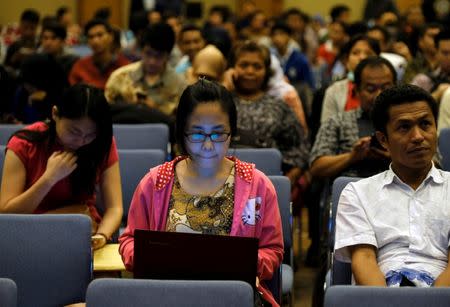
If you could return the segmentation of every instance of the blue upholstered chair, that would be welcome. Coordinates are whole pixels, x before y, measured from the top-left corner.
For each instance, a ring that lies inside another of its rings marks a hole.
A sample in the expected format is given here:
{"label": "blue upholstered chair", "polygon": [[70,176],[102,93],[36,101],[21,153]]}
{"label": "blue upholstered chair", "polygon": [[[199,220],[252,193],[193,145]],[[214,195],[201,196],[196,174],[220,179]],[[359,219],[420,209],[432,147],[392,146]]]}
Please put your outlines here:
{"label": "blue upholstered chair", "polygon": [[84,301],[87,287],[91,279],[92,272],[91,249],[91,222],[89,217],[83,215],[49,214],[42,215],[32,214],[0,214],[0,276],[11,279],[16,283],[18,292],[18,306],[24,307],[31,306],[61,306]]}
{"label": "blue upholstered chair", "polygon": [[169,127],[165,124],[113,124],[113,130],[118,150],[119,149],[159,149],[167,153],[169,141]]}
{"label": "blue upholstered chair", "polygon": [[159,149],[118,149],[120,169],[123,199],[123,206],[124,210],[123,221],[126,222],[129,208],[132,198],[137,186],[142,178],[144,177],[151,168],[163,163],[164,163],[166,155],[165,152]]}
{"label": "blue upholstered chair", "polygon": [[336,226],[336,221],[337,209],[341,193],[348,183],[357,181],[362,178],[356,177],[339,177],[334,180],[332,187],[331,204],[330,208],[329,229],[328,243],[329,251],[330,265],[331,269],[330,273],[329,278],[330,285],[342,285],[351,284],[351,279],[352,275],[351,268],[351,264],[342,262],[336,259],[334,255],[335,232]]}
{"label": "blue upholstered chair", "polygon": [[153,306],[176,307],[180,306],[191,307],[207,307],[211,306],[218,307],[250,307],[254,306],[253,299],[253,288],[248,284],[241,281],[205,281],[183,280],[145,280],[123,279],[112,279],[104,278],[94,280],[89,286],[87,291],[86,300],[87,306],[92,307],[102,307],[106,306],[113,307],[132,306],[137,307],[144,306],[149,307]]}
{"label": "blue upholstered chair", "polygon": [[281,167],[282,161],[282,156],[279,150],[275,148],[230,148],[227,154],[238,157],[242,161],[254,163],[258,169],[267,175],[282,175],[282,171]]}
{"label": "blue upholstered chair", "polygon": [[0,124],[0,145],[7,145],[9,139],[13,133],[23,128],[26,125],[8,124]]}
{"label": "blue upholstered chair", "polygon": [[450,128],[444,128],[440,131],[439,138],[439,150],[442,156],[441,164],[443,169],[447,171],[450,171]]}
{"label": "blue upholstered chair", "polygon": [[17,305],[17,287],[14,281],[8,278],[0,278],[0,306],[5,307],[16,307]]}
{"label": "blue upholstered chair", "polygon": [[449,306],[450,298],[450,288],[439,288],[395,287],[388,288],[384,287],[379,287],[340,285],[342,286],[333,286],[328,289],[325,294],[325,307],[346,307],[350,306],[371,307],[385,306],[400,307],[429,307],[427,306],[440,307]]}

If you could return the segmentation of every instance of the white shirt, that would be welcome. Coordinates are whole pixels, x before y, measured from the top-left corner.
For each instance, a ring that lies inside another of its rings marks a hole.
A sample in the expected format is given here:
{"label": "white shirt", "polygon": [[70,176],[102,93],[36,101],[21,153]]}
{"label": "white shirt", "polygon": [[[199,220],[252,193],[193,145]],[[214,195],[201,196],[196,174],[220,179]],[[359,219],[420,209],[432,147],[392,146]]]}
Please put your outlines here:
{"label": "white shirt", "polygon": [[406,268],[427,272],[436,279],[446,267],[450,242],[450,173],[437,169],[433,166],[426,178],[419,187],[415,190],[401,181],[391,169],[377,175],[348,184],[342,193],[339,201],[336,222],[336,229],[335,252],[338,260],[350,262],[350,255],[347,247],[359,244],[368,244],[377,247],[377,262],[384,276],[389,270],[398,270]]}

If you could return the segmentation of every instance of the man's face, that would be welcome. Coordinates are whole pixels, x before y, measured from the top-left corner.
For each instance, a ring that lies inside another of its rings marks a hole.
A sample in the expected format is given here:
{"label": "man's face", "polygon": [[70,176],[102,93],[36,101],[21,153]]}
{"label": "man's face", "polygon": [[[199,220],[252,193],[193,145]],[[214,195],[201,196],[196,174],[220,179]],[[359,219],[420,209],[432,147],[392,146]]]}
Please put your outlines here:
{"label": "man's face", "polygon": [[438,47],[438,51],[437,55],[439,64],[443,72],[448,73],[450,73],[450,40],[440,40],[437,47]]}
{"label": "man's face", "polygon": [[112,46],[113,38],[112,33],[108,32],[106,28],[102,25],[96,25],[91,28],[88,32],[87,39],[88,39],[88,43],[94,54],[97,54],[105,52],[107,50],[111,50]]}
{"label": "man's face", "polygon": [[434,37],[440,32],[440,28],[428,28],[425,32],[423,36],[424,37],[419,38],[418,45],[422,52],[424,53],[431,54],[435,55],[437,51],[435,46]]}
{"label": "man's face", "polygon": [[419,171],[425,171],[431,167],[432,159],[436,151],[437,141],[437,132],[435,120],[431,109],[425,101],[414,102],[391,106],[388,113],[389,119],[386,128],[386,135],[378,131],[377,134],[378,139],[384,148],[387,149],[391,156],[393,169],[400,177],[404,172]]}
{"label": "man's face", "polygon": [[28,21],[22,21],[20,24],[20,30],[22,37],[22,39],[27,40],[34,40],[36,37],[38,26],[39,25]]}
{"label": "man's face", "polygon": [[280,50],[286,50],[287,47],[289,42],[290,38],[289,34],[281,30],[275,30],[272,35],[271,38],[272,42],[277,49]]}
{"label": "man's face", "polygon": [[202,36],[200,31],[196,30],[192,30],[194,31],[187,31],[181,34],[180,39],[179,46],[181,50],[184,54],[188,55],[191,62],[191,64],[196,54],[205,46],[205,42]]}
{"label": "man's face", "polygon": [[45,54],[46,53],[52,55],[57,55],[62,52],[62,51],[64,47],[64,41],[56,36],[52,31],[47,30],[42,32],[41,39],[41,46]]}
{"label": "man's face", "polygon": [[360,99],[361,107],[365,112],[370,113],[371,110],[376,97],[378,96],[381,91],[390,87],[394,86],[394,78],[391,70],[385,65],[372,67],[368,66],[364,68],[361,74],[361,82],[360,86],[356,89],[356,93]]}
{"label": "man's face", "polygon": [[147,45],[142,50],[142,61],[145,73],[148,75],[158,75],[164,72],[169,55],[165,52],[158,51],[154,49]]}

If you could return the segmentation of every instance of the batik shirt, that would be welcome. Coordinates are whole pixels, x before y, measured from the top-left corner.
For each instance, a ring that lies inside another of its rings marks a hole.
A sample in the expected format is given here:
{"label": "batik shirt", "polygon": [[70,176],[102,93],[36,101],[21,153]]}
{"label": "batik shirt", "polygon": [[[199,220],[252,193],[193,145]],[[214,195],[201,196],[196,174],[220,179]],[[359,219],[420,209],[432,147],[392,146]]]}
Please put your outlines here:
{"label": "batik shirt", "polygon": [[280,150],[285,170],[294,167],[298,167],[303,168],[307,167],[309,152],[309,141],[293,112],[281,99],[266,94],[255,101],[246,101],[234,95],[234,100],[236,104],[238,118],[237,122],[238,134],[232,141],[231,146],[236,145],[239,147],[276,148]]}
{"label": "batik shirt", "polygon": [[166,231],[173,232],[188,232],[219,235],[228,235],[230,234],[233,217],[234,201],[234,176],[235,172],[233,167],[224,185],[216,192],[210,196],[206,196],[190,195],[183,190],[177,176],[175,176],[171,197],[169,204],[168,217],[166,225]]}

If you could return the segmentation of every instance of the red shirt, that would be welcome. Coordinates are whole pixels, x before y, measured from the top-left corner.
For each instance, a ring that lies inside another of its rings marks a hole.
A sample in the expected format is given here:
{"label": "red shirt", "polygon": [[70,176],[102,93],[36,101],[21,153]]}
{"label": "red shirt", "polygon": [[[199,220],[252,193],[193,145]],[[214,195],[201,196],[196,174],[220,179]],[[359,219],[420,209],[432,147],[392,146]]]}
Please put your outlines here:
{"label": "red shirt", "polygon": [[355,109],[357,109],[360,105],[360,101],[358,97],[354,95],[355,85],[353,82],[348,82],[348,86],[347,99],[345,107],[345,111],[349,111]]}
{"label": "red shirt", "polygon": [[[63,150],[62,146],[58,144],[53,145],[50,151],[46,142],[40,143],[35,143],[13,136],[6,147],[13,151],[19,158],[22,162],[26,170],[26,177],[25,190],[31,187],[43,174],[46,169],[47,161],[52,153],[59,150]],[[95,194],[91,195],[85,194],[73,196],[69,175],[55,184],[33,213],[39,214],[60,207],[73,204],[86,203],[89,207],[92,215],[98,223],[101,219],[95,207],[96,199]],[[114,138],[113,138],[108,159],[104,164],[99,167],[99,175],[96,179],[97,183],[100,181],[101,175],[105,170],[118,161],[118,154]],[[48,128],[46,124],[42,122],[37,122],[24,128],[30,130],[43,131]]]}
{"label": "red shirt", "polygon": [[118,54],[114,59],[107,67],[102,70],[94,63],[92,55],[82,58],[75,62],[69,74],[69,83],[72,85],[79,83],[85,83],[94,86],[98,88],[104,89],[107,81],[112,72],[117,69],[130,63],[130,61],[122,55]]}

